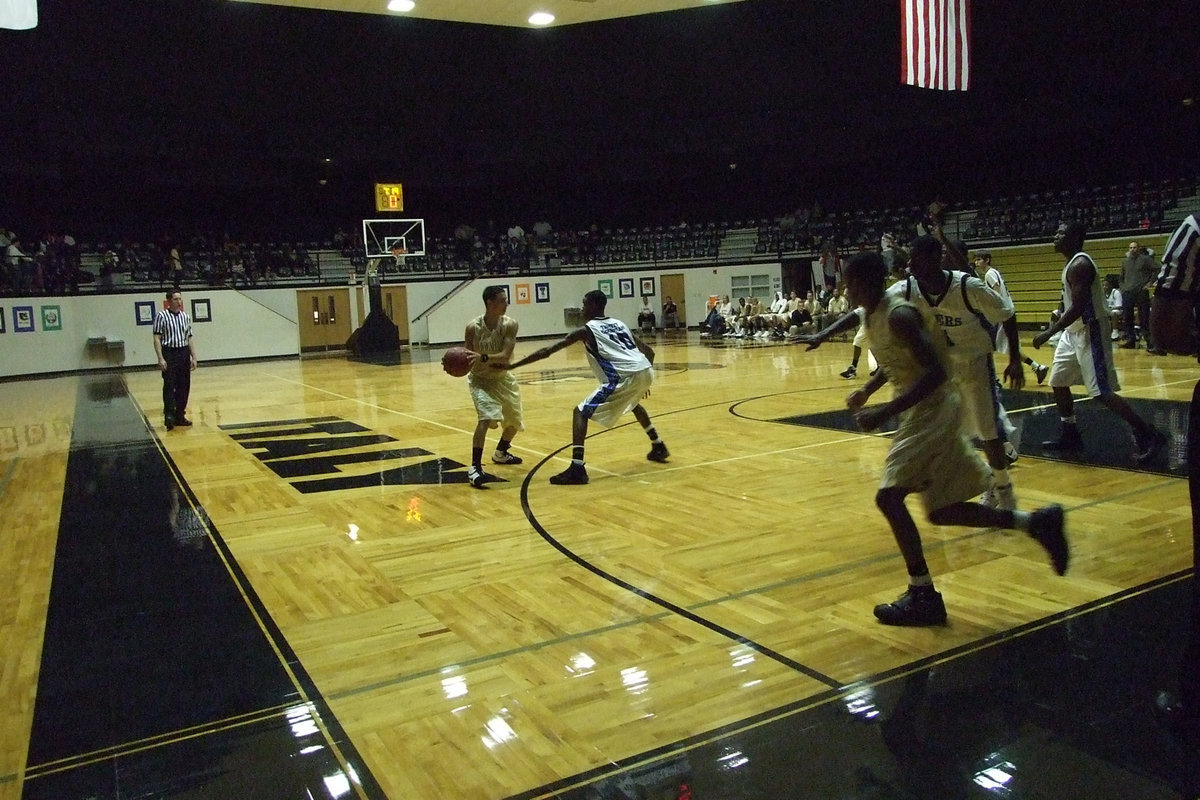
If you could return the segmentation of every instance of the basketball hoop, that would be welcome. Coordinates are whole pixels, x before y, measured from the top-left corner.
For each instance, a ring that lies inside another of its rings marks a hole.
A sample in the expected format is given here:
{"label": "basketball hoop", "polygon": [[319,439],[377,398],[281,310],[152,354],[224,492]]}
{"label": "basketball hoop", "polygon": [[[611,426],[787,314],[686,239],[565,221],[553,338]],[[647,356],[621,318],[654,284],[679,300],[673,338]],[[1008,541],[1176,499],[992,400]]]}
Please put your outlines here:
{"label": "basketball hoop", "polygon": [[363,234],[364,254],[368,259],[393,257],[402,258],[408,255],[420,256],[425,254],[426,240],[424,230],[424,219],[388,219],[386,220],[363,220]]}

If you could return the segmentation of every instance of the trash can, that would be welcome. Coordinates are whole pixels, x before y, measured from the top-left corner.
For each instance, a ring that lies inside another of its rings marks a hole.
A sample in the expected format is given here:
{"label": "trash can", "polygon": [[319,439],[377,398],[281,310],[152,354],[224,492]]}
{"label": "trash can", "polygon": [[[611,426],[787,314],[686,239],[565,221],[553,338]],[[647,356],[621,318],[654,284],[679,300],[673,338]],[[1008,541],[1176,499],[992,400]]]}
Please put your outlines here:
{"label": "trash can", "polygon": [[574,307],[564,308],[564,323],[568,330],[573,330],[582,326],[585,321],[582,308]]}

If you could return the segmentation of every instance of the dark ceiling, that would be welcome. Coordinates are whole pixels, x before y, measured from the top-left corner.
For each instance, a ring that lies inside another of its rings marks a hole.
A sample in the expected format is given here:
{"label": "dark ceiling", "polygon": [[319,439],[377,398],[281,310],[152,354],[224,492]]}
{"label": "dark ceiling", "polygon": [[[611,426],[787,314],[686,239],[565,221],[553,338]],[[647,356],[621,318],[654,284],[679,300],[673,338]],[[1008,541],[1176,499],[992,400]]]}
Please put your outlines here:
{"label": "dark ceiling", "polygon": [[1197,117],[1197,58],[1193,2],[1047,4],[1025,0],[973,4],[973,88],[967,93],[932,92],[899,85],[898,2],[759,0],[538,30],[204,0],[104,3],[42,2],[40,27],[30,32],[0,32],[0,75],[7,90],[0,125],[0,225],[50,227],[102,224],[259,230],[298,225],[344,226],[371,214],[373,180],[403,181],[408,212],[440,230],[463,220],[584,222],[773,215],[815,202],[840,208],[922,202],[934,192],[953,199],[1197,173]]}

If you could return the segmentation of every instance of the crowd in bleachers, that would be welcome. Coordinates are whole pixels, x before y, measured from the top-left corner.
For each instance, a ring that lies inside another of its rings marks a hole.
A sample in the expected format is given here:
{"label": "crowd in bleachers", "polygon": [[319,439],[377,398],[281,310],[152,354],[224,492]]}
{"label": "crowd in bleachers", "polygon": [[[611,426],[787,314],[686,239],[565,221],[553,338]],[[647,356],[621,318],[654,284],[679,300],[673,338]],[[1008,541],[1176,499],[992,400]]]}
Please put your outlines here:
{"label": "crowd in bleachers", "polygon": [[312,255],[315,250],[336,251],[340,246],[333,238],[323,242],[241,242],[228,237],[193,236],[185,241],[113,241],[79,242],[71,235],[48,234],[30,242],[14,232],[0,229],[0,296],[62,295],[79,293],[84,286],[88,292],[116,291],[120,286],[181,286],[186,284],[246,286],[269,285],[281,279],[292,278],[307,282],[320,282],[320,261]]}
{"label": "crowd in bleachers", "polygon": [[281,278],[320,278],[319,267],[310,252],[323,246],[317,242],[240,242],[227,237],[219,242],[199,235],[182,244],[149,242],[145,243],[131,242],[104,243],[84,246],[84,252],[99,257],[98,279],[101,290],[113,288],[117,276],[123,276],[128,283],[180,286],[190,282],[213,286],[251,286],[271,283]]}
{"label": "crowd in bleachers", "polygon": [[702,338],[723,338],[796,341],[800,337],[822,329],[849,311],[849,303],[844,286],[839,286],[836,281],[825,285],[818,291],[808,290],[803,298],[794,290],[786,298],[777,290],[773,299],[767,307],[756,297],[740,297],[734,302],[726,295],[710,305],[706,317],[700,326]]}
{"label": "crowd in bleachers", "polygon": [[[399,272],[413,277],[495,275],[603,269],[621,265],[695,265],[805,257],[836,260],[840,254],[871,246],[887,231],[903,242],[913,237],[923,209],[915,206],[853,211],[829,211],[815,205],[773,218],[743,219],[626,227],[566,226],[561,231],[540,220],[527,232],[517,224],[504,231],[489,223],[482,231],[466,224],[428,236],[423,251],[378,264],[393,280]],[[138,242],[117,236],[77,243],[68,235],[52,234],[11,245],[12,235],[0,229],[0,295],[63,294],[81,291],[110,291],[184,284],[252,286],[294,283],[344,282],[349,274],[365,272],[367,264],[360,237],[341,232],[320,239],[240,241],[227,236],[201,235]],[[949,216],[958,227],[951,232],[966,241],[993,244],[1049,239],[1059,221],[1084,221],[1092,235],[1165,230],[1171,226],[1170,212],[1182,202],[1198,206],[1196,177],[1118,186],[1080,188],[956,203]]]}
{"label": "crowd in bleachers", "polygon": [[74,238],[68,234],[50,234],[37,241],[27,242],[16,232],[0,227],[0,253],[3,257],[0,263],[0,296],[47,294],[60,295],[78,292],[79,282],[92,280],[93,276],[80,268],[80,251]]}

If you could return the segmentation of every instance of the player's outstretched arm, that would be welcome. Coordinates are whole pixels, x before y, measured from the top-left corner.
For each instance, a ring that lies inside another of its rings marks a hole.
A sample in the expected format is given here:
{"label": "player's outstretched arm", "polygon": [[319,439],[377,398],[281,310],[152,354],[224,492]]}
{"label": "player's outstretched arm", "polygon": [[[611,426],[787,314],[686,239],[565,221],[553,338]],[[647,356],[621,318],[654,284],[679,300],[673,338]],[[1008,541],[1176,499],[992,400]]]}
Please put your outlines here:
{"label": "player's outstretched arm", "polygon": [[559,351],[585,338],[590,333],[585,326],[576,330],[554,344],[539,349],[527,356],[515,362],[509,363],[492,363],[494,369],[515,369],[530,363],[542,360]]}
{"label": "player's outstretched arm", "polygon": [[802,335],[796,338],[798,342],[807,344],[806,352],[816,349],[823,343],[833,336],[843,332],[847,332],[856,327],[861,321],[857,309],[850,311],[824,329],[814,334]]}

